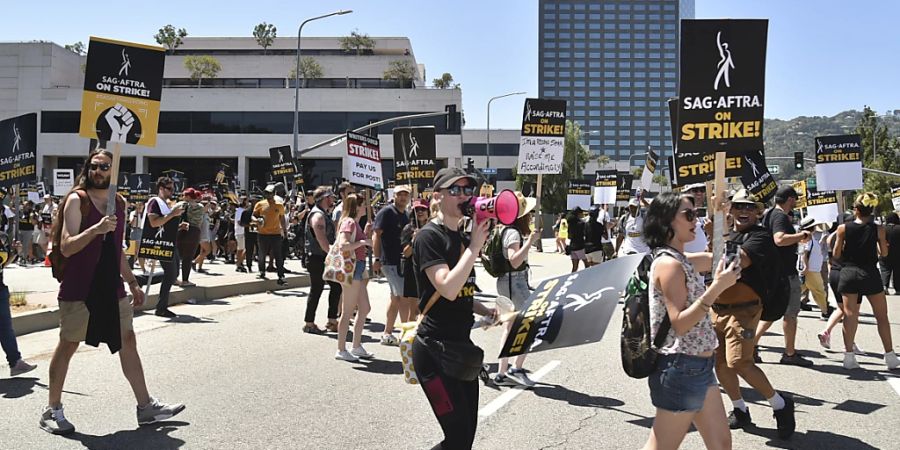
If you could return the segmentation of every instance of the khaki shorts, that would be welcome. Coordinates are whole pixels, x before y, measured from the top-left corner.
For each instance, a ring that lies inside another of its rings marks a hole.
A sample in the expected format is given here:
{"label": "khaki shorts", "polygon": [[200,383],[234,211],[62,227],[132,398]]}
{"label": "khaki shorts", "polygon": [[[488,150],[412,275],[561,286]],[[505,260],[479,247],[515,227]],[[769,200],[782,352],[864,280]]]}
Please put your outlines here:
{"label": "khaki shorts", "polygon": [[762,304],[752,306],[738,307],[724,310],[720,313],[713,311],[712,319],[719,344],[716,351],[716,359],[719,364],[724,363],[730,368],[752,365],[756,328],[759,322],[762,311]]}
{"label": "khaki shorts", "polygon": [[[60,339],[69,342],[80,342],[84,341],[86,336],[89,318],[89,313],[84,301],[59,301],[60,323]],[[133,331],[133,308],[128,297],[119,300],[119,309],[120,327],[123,334],[127,331]]]}
{"label": "khaki shorts", "polygon": [[599,264],[603,262],[603,258],[604,254],[602,250],[586,253],[586,258],[588,263],[595,264]]}
{"label": "khaki shorts", "polygon": [[242,251],[246,250],[246,242],[245,235],[243,234],[236,234],[234,236],[236,243],[236,250]]}

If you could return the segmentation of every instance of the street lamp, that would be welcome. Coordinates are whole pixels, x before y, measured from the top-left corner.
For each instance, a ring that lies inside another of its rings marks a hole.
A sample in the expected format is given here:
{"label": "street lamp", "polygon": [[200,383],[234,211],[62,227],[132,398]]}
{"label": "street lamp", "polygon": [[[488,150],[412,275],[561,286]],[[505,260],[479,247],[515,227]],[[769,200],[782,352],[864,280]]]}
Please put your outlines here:
{"label": "street lamp", "polygon": [[488,101],[487,106],[487,120],[486,143],[486,167],[490,168],[490,110],[491,102],[497,99],[515,95],[525,95],[527,92],[513,92],[502,95],[493,97]]}
{"label": "street lamp", "polygon": [[300,59],[301,39],[302,29],[305,24],[312,21],[338,15],[352,14],[352,10],[340,10],[335,12],[307,19],[301,23],[298,30],[295,75],[295,103],[293,129],[293,150],[295,157],[299,157],[299,87],[300,65]]}

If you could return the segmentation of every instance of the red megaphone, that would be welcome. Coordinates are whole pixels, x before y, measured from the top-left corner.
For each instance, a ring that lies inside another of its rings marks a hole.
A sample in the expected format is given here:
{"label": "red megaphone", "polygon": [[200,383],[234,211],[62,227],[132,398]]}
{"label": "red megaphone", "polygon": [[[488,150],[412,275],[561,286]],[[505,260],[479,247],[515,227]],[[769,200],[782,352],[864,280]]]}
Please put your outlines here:
{"label": "red megaphone", "polygon": [[506,189],[493,197],[473,197],[470,201],[471,205],[474,207],[476,222],[480,223],[488,219],[495,219],[505,225],[511,225],[517,219],[519,212],[519,202],[517,197],[513,191]]}

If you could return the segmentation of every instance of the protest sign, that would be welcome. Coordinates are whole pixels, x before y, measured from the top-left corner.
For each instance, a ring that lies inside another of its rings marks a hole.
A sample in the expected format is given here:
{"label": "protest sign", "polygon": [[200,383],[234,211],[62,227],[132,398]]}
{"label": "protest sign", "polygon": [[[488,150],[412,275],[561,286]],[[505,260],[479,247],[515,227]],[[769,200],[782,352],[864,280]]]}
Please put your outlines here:
{"label": "protest sign", "polygon": [[393,129],[393,136],[395,179],[398,184],[405,184],[416,185],[420,192],[433,181],[437,169],[436,162],[436,147],[435,128],[431,126],[423,126],[421,127],[399,127]]}
{"label": "protest sign", "polygon": [[641,188],[646,191],[650,191],[653,177],[658,160],[658,155],[651,149],[649,149],[645,155],[645,165],[642,172],[641,179]]}
{"label": "protest sign", "polygon": [[631,198],[632,194],[633,174],[626,172],[618,172],[617,177],[616,206],[625,206]]}
{"label": "protest sign", "polygon": [[562,173],[564,148],[566,101],[562,100],[536,99],[530,98],[525,100],[517,170],[518,174],[557,174]]}
{"label": "protest sign", "polygon": [[765,164],[765,158],[761,150],[756,152],[749,152],[740,157],[743,161],[741,179],[742,183],[749,193],[755,196],[762,202],[767,202],[774,196],[777,189],[777,183],[770,173]]}
{"label": "protest sign", "polygon": [[345,161],[345,176],[350,183],[380,189],[384,187],[379,142],[378,138],[352,132],[347,132],[347,157]]}
{"label": "protest sign", "polygon": [[130,178],[130,174],[124,172],[120,172],[118,178],[117,189],[117,193],[123,197],[127,200],[130,200],[130,185],[131,183]]}
{"label": "protest sign", "polygon": [[806,180],[800,180],[792,183],[792,186],[798,194],[798,198],[795,205],[795,209],[801,209],[806,208],[807,191]]}
{"label": "protest sign", "polygon": [[680,72],[677,152],[707,154],[728,150],[736,155],[763,149],[763,119],[767,28],[768,20],[681,20]]}
{"label": "protest sign", "polygon": [[578,272],[549,279],[540,283],[513,320],[512,329],[500,352],[500,357],[505,357],[596,342],[601,339],[617,306],[622,291],[644,255],[638,254],[617,258]]}
{"label": "protest sign", "polygon": [[69,192],[74,186],[74,169],[53,169],[53,193],[57,196],[62,196]]}
{"label": "protest sign", "polygon": [[164,48],[95,37],[91,37],[89,42],[83,95],[79,134],[83,137],[113,142],[134,144],[152,147],[156,145],[165,57]]}
{"label": "protest sign", "polygon": [[572,210],[576,207],[579,207],[583,210],[588,210],[591,205],[591,188],[590,183],[582,181],[570,181],[569,183],[567,197],[567,210]]}
{"label": "protest sign", "polygon": [[7,187],[30,181],[36,180],[36,167],[37,113],[27,114],[0,121],[0,186]]}
{"label": "protest sign", "polygon": [[[130,174],[130,202],[144,202],[148,201],[151,193],[151,178],[150,174]],[[153,191],[156,191],[155,186],[153,186]]]}
{"label": "protest sign", "polygon": [[851,190],[863,188],[862,165],[862,154],[861,139],[859,135],[838,135],[836,136],[821,136],[815,138],[816,175],[817,187],[822,190]]}
{"label": "protest sign", "polygon": [[891,199],[893,207],[895,211],[900,211],[900,185],[895,185],[891,187]]}
{"label": "protest sign", "polygon": [[829,224],[838,220],[839,212],[837,196],[836,191],[819,191],[810,189],[807,193],[806,205],[807,209],[807,217],[813,217],[817,222]]}
{"label": "protest sign", "polygon": [[271,173],[273,178],[284,177],[295,174],[296,170],[290,146],[281,146],[277,147],[269,148],[270,157],[270,161],[272,165],[272,169]]}
{"label": "protest sign", "polygon": [[614,204],[616,199],[617,187],[617,174],[615,170],[597,170],[596,174],[593,192],[593,203],[598,204]]}
{"label": "protest sign", "polygon": [[138,253],[138,257],[162,261],[173,261],[175,250],[175,242],[178,228],[177,221],[171,220],[162,226],[155,228],[151,226],[150,221],[145,219]]}

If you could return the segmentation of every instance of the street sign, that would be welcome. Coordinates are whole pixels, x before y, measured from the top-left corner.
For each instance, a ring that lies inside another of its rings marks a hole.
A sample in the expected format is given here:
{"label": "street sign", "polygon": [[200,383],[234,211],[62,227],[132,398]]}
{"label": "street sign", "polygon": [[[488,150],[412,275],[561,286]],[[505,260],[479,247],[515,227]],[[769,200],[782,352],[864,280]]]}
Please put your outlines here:
{"label": "street sign", "polygon": [[816,182],[816,178],[814,177],[808,177],[806,181],[807,181],[807,186],[809,189],[816,190],[817,188]]}
{"label": "street sign", "polygon": [[484,168],[480,171],[485,175],[496,175],[497,173],[497,168]]}
{"label": "street sign", "polygon": [[780,166],[778,165],[767,165],[767,167],[770,173],[774,175],[775,174],[779,174],[780,172]]}

